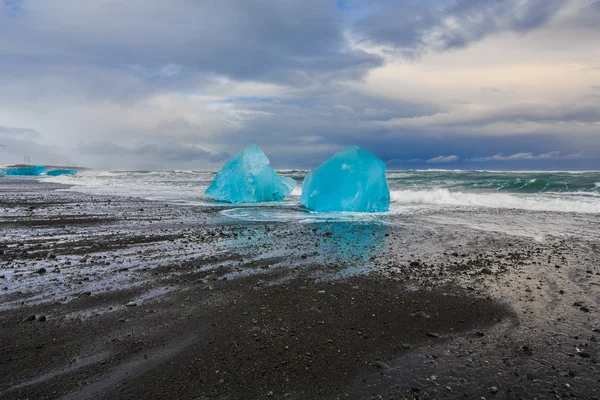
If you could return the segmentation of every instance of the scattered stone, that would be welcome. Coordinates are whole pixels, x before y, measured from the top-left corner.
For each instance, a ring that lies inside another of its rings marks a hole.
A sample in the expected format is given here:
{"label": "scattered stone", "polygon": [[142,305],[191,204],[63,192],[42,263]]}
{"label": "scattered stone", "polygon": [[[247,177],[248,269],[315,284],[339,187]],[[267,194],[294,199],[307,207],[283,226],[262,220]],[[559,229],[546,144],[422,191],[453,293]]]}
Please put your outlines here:
{"label": "scattered stone", "polygon": [[125,305],[128,307],[133,307],[137,306],[137,303],[133,301],[129,302]]}
{"label": "scattered stone", "polygon": [[38,316],[38,321],[43,322],[45,322],[47,318],[45,318],[47,317],[43,315],[39,317]]}
{"label": "scattered stone", "polygon": [[326,293],[325,290],[319,290],[318,293],[321,294],[325,294]]}
{"label": "scattered stone", "polygon": [[498,388],[495,386],[490,387],[489,389],[492,394],[496,394],[498,392]]}
{"label": "scattered stone", "polygon": [[573,306],[578,307],[580,307],[584,305],[583,302],[575,302],[574,301]]}
{"label": "scattered stone", "polygon": [[485,267],[487,268],[484,268],[480,271],[484,274],[490,275],[494,273],[493,272],[490,268]]}
{"label": "scattered stone", "polygon": [[581,309],[580,310],[583,312],[587,312],[586,313],[590,311],[587,307],[583,306],[579,308]]}
{"label": "scattered stone", "polygon": [[48,271],[46,269],[42,267],[43,268],[40,268],[35,272],[39,274],[44,274]]}
{"label": "scattered stone", "polygon": [[389,366],[381,362],[377,361],[373,363],[373,366],[379,369],[386,370],[390,369],[389,368]]}
{"label": "scattered stone", "polygon": [[428,319],[430,318],[430,315],[423,311],[419,311],[411,315],[414,317],[416,317]]}
{"label": "scattered stone", "polygon": [[29,315],[27,318],[27,321],[34,321],[36,318],[36,316],[32,314],[33,315]]}
{"label": "scattered stone", "polygon": [[439,333],[431,332],[427,332],[427,335],[430,337],[435,338],[439,338],[440,336],[440,334]]}
{"label": "scattered stone", "polygon": [[585,358],[590,358],[591,354],[583,351],[577,353],[580,357]]}

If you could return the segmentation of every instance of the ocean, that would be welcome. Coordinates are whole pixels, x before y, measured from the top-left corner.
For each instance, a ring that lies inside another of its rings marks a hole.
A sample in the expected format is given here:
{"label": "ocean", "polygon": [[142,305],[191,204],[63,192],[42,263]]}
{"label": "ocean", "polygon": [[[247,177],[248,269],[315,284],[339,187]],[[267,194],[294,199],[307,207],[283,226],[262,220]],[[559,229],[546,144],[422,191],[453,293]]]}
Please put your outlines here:
{"label": "ocean", "polygon": [[[394,170],[386,172],[391,196],[390,214],[413,213],[444,209],[504,209],[574,213],[600,213],[600,171],[474,171],[452,170]],[[121,195],[188,205],[216,205],[203,194],[216,173],[200,171],[84,171],[75,176],[41,177],[43,181],[72,185],[71,190],[92,194]],[[257,207],[278,207],[277,219],[295,219],[301,193],[301,183],[307,171],[299,170],[280,170],[281,174],[294,179],[300,184],[284,202],[277,204],[261,204]],[[284,213],[286,208],[290,210],[289,214]]]}

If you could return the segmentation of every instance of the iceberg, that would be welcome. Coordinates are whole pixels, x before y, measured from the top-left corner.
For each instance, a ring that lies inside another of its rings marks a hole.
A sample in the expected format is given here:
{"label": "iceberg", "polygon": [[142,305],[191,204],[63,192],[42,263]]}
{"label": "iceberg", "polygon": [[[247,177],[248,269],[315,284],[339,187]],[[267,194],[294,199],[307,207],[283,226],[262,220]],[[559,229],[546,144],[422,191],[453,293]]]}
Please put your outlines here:
{"label": "iceberg", "polygon": [[38,176],[47,170],[44,166],[29,166],[27,167],[15,168],[7,169],[4,171],[6,175],[13,176]]}
{"label": "iceberg", "polygon": [[229,160],[217,174],[210,186],[206,189],[205,194],[212,197],[216,200],[234,203],[250,203],[280,201],[287,197],[296,186],[297,182],[291,178],[279,176],[270,165],[269,159],[256,144],[252,144]]}
{"label": "iceberg", "polygon": [[72,175],[78,174],[76,170],[64,169],[59,169],[57,170],[52,170],[47,172],[46,175],[49,176]]}
{"label": "iceberg", "polygon": [[327,160],[316,169],[308,173],[304,179],[302,187],[301,204],[310,210],[321,212],[383,212],[389,210],[390,196],[387,181],[385,176],[386,168],[385,164],[373,154],[354,146],[350,146]]}

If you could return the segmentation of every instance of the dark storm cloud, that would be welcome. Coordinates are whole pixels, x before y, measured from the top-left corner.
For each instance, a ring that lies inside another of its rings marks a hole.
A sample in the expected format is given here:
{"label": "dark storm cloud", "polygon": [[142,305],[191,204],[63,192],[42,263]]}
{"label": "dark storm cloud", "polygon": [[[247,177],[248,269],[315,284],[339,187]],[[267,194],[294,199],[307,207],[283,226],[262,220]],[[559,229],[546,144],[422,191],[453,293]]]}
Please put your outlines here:
{"label": "dark storm cloud", "polygon": [[[157,85],[199,74],[224,75],[234,79],[284,82],[293,84],[301,76],[328,79],[334,71],[336,79],[360,78],[369,68],[382,64],[379,57],[357,50],[348,49],[344,36],[343,25],[334,3],[320,0],[249,1],[241,0],[199,1],[135,0],[120,2],[106,0],[95,2],[93,7],[78,0],[49,1],[31,0],[20,6],[23,15],[17,18],[6,13],[0,15],[0,48],[8,56],[13,74],[21,72],[14,67],[19,64],[29,65],[26,71],[65,65],[111,69],[122,69],[134,66],[129,72]],[[10,3],[3,6],[12,9]]]}
{"label": "dark storm cloud", "polygon": [[389,45],[407,55],[415,56],[426,50],[446,50],[456,48],[461,48],[490,34],[502,31],[511,31],[522,33],[538,28],[547,22],[566,2],[562,0],[530,0],[525,2],[517,0],[499,0],[495,1],[483,0],[426,1],[406,0],[395,1],[389,0],[368,1],[355,0],[353,4],[357,7],[362,7],[368,10],[368,16],[356,22],[357,33],[361,39],[372,43]]}
{"label": "dark storm cloud", "polygon": [[120,157],[139,157],[151,159],[172,161],[184,163],[194,161],[220,162],[228,158],[230,154],[222,152],[215,154],[193,145],[185,145],[173,142],[166,144],[142,143],[132,147],[121,146],[111,142],[94,142],[81,145],[76,149],[80,154],[97,157],[107,157],[111,158]]}

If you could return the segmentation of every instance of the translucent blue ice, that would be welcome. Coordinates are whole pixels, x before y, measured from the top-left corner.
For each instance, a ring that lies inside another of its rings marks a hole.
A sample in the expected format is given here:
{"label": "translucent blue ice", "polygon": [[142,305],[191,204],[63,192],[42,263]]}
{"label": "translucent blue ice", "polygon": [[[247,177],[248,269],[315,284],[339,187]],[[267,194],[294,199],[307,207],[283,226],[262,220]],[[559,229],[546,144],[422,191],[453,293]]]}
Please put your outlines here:
{"label": "translucent blue ice", "polygon": [[38,176],[47,170],[44,166],[29,166],[26,167],[6,169],[5,172],[6,175],[15,176]]}
{"label": "translucent blue ice", "polygon": [[60,169],[56,170],[52,170],[47,172],[46,175],[51,176],[70,175],[74,175],[78,172],[76,170],[64,169]]}
{"label": "translucent blue ice", "polygon": [[388,186],[385,175],[386,167],[384,163],[373,154],[354,146],[350,146],[327,160],[316,169],[308,173],[304,179],[302,189],[301,204],[310,210],[321,212],[382,212],[389,210],[390,196]]}
{"label": "translucent blue ice", "polygon": [[270,162],[268,158],[256,144],[252,144],[228,161],[217,174],[205,194],[212,197],[216,200],[234,203],[248,203],[281,201],[297,186],[296,181],[290,178],[280,176],[269,166]]}

